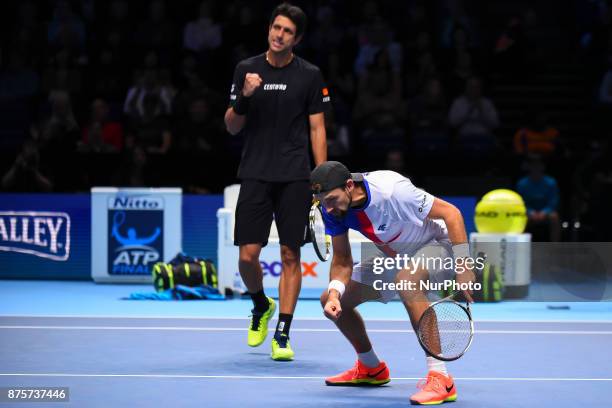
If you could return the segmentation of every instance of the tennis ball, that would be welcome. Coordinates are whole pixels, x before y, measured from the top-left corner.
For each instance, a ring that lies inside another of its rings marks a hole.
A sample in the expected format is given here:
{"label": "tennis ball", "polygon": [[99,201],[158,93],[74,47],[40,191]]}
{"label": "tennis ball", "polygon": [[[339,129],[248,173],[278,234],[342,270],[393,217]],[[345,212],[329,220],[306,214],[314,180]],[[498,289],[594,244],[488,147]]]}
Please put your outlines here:
{"label": "tennis ball", "polygon": [[476,206],[474,220],[478,232],[487,233],[523,233],[527,222],[526,208],[522,197],[517,193],[511,190],[505,189],[498,189],[489,192],[483,196],[481,200]]}

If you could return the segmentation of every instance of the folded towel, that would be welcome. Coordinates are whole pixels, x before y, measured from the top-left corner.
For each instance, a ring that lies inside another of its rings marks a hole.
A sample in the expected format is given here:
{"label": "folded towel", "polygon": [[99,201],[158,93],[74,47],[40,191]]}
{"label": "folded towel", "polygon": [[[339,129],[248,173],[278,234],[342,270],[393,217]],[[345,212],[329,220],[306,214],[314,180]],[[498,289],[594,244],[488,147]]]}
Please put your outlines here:
{"label": "folded towel", "polygon": [[172,300],[220,300],[224,299],[217,289],[208,285],[203,285],[192,287],[181,285],[177,285],[176,287],[160,292],[139,292],[131,293],[129,297],[123,299],[130,300],[161,300],[165,301]]}

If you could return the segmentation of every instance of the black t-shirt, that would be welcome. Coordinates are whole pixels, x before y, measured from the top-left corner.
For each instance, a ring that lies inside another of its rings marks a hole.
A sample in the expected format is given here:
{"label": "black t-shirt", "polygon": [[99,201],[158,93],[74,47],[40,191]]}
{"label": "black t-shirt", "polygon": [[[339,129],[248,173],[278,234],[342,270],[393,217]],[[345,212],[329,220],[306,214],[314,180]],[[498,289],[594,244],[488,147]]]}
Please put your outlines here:
{"label": "black t-shirt", "polygon": [[274,67],[267,62],[265,53],[242,61],[236,67],[230,95],[230,106],[234,105],[242,89],[246,73],[257,73],[262,79],[262,84],[251,97],[245,125],[242,131],[245,141],[238,173],[239,179],[255,179],[276,182],[283,182],[309,179],[310,165],[309,140],[310,136],[309,115],[324,112],[329,104],[330,99],[320,71],[317,67],[296,56],[289,64],[281,68]]}

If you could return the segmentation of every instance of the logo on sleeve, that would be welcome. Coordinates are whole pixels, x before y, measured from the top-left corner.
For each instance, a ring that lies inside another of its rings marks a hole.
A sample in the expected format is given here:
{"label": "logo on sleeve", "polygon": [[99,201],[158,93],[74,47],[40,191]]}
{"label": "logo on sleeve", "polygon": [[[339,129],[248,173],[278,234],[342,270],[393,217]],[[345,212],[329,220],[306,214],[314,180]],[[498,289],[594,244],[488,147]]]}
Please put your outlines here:
{"label": "logo on sleeve", "polygon": [[418,209],[419,212],[422,213],[425,205],[426,203],[427,195],[425,194],[423,194],[422,200]]}
{"label": "logo on sleeve", "polygon": [[267,83],[269,84],[264,84],[263,89],[265,91],[285,91],[287,88],[287,84],[279,83]]}
{"label": "logo on sleeve", "polygon": [[378,227],[378,231],[385,231],[386,229],[386,224],[383,224]]}
{"label": "logo on sleeve", "polygon": [[323,98],[322,101],[325,102],[329,102],[330,100],[329,92],[327,87],[326,87],[322,89]]}

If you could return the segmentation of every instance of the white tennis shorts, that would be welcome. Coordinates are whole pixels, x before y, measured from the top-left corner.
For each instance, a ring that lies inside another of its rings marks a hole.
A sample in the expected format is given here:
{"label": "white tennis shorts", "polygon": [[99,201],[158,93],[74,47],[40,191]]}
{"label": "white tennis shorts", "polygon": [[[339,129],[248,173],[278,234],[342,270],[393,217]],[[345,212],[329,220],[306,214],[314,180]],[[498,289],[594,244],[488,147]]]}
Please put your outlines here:
{"label": "white tennis shorts", "polygon": [[[385,303],[386,303],[397,296],[397,290],[379,290],[386,283],[395,283],[396,274],[401,270],[394,267],[388,269],[383,267],[381,272],[380,258],[389,258],[379,250],[375,250],[376,254],[372,257],[372,251],[368,250],[367,259],[354,266],[351,279],[365,285],[370,286],[376,290],[381,296],[376,300]],[[400,256],[406,255],[415,259],[428,260],[426,264],[421,263],[421,265],[428,265],[429,282],[441,283],[446,280],[453,279],[455,275],[454,267],[449,266],[449,262],[442,262],[445,260],[452,259],[452,243],[447,239],[434,240],[415,250],[411,248],[404,252],[400,252]],[[375,268],[375,262],[379,263],[377,268]],[[379,273],[375,273],[375,269],[377,269]],[[375,261],[376,257],[380,261]]]}

